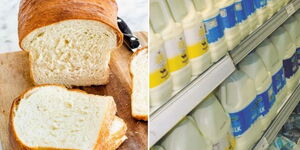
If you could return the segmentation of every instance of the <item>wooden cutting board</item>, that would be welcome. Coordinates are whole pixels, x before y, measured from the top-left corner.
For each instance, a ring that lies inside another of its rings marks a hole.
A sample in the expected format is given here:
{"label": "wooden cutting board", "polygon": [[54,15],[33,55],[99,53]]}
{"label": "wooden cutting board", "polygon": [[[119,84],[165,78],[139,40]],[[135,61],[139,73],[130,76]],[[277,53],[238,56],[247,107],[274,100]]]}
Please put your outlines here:
{"label": "wooden cutting board", "polygon": [[[74,88],[80,89],[92,94],[113,96],[117,106],[117,115],[126,122],[128,129],[126,134],[128,138],[119,148],[119,150],[147,150],[147,141],[148,137],[147,122],[142,121],[138,121],[131,117],[131,105],[130,101],[131,81],[130,75],[128,67],[130,58],[132,54],[124,45],[122,47],[114,51],[111,56],[110,69],[111,67],[110,83],[104,86],[76,87]],[[29,68],[28,55],[26,52],[20,51],[20,52],[0,54],[0,138],[3,150],[14,150],[9,140],[10,136],[8,128],[8,123],[10,107],[14,99],[27,89],[33,86],[32,81],[29,76]],[[136,34],[143,42],[143,44],[147,44],[147,33],[141,32]]]}

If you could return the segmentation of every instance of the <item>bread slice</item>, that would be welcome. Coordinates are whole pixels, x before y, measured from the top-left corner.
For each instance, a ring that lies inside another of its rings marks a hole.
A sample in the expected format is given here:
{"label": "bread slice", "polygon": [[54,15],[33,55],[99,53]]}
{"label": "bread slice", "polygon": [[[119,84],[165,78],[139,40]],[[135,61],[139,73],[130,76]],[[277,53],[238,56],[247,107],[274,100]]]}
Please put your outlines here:
{"label": "bread slice", "polygon": [[121,119],[117,117],[116,116],[113,122],[111,127],[110,128],[110,132],[109,136],[107,140],[107,145],[106,150],[114,150],[118,148],[127,138],[126,133],[127,127],[124,121]]}
{"label": "bread slice", "polygon": [[19,31],[20,47],[24,50],[29,52],[31,68],[31,76],[36,84],[62,84],[68,86],[83,86],[107,84],[109,80],[109,68],[110,54],[112,50],[121,45],[122,41],[122,34],[118,28],[117,23],[117,6],[115,0],[52,0],[48,1],[40,0],[22,0],[20,5],[19,18]]}
{"label": "bread slice", "polygon": [[41,149],[45,148],[58,149],[82,149],[86,150],[103,149],[106,147],[107,141],[112,123],[115,118],[116,110],[116,106],[112,97],[108,96],[99,96],[85,93],[78,90],[69,90],[60,86],[50,85],[46,85],[32,88],[13,102],[10,115],[10,129],[12,133],[12,136],[16,144],[24,149]]}
{"label": "bread slice", "polygon": [[135,52],[132,57],[130,65],[130,70],[132,77],[132,91],[131,98],[132,116],[137,119],[146,121],[148,120],[148,116],[149,104],[148,106],[149,97],[148,88],[149,90],[148,65],[148,48],[146,47]]}

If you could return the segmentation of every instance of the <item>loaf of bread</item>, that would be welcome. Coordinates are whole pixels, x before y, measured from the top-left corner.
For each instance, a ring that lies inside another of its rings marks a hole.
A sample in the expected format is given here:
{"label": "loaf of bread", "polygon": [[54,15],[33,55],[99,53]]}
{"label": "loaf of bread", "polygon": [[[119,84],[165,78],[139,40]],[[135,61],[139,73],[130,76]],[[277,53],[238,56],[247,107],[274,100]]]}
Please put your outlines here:
{"label": "loaf of bread", "polygon": [[19,25],[18,28],[20,47],[24,50],[29,52],[31,68],[31,75],[35,84],[62,84],[68,86],[77,86],[100,85],[108,83],[109,79],[109,65],[111,51],[121,45],[123,37],[117,25],[117,5],[115,0],[21,0],[18,21]]}
{"label": "loaf of bread", "polygon": [[132,89],[131,100],[132,116],[137,119],[146,121],[148,120],[148,116],[149,104],[148,106],[149,97],[148,88],[149,90],[148,63],[148,48],[146,47],[135,52],[132,57],[130,65],[130,70],[132,78]]}
{"label": "loaf of bread", "polygon": [[10,129],[12,134],[12,138],[15,144],[22,149],[50,148],[59,150],[64,149],[80,149],[84,150],[105,149],[116,149],[126,138],[125,134],[126,130],[126,124],[120,119],[115,116],[116,112],[116,106],[112,97],[108,96],[99,96],[85,93],[81,91],[73,90],[69,90],[61,86],[49,85],[47,86],[40,86],[30,89],[14,101],[10,113]]}

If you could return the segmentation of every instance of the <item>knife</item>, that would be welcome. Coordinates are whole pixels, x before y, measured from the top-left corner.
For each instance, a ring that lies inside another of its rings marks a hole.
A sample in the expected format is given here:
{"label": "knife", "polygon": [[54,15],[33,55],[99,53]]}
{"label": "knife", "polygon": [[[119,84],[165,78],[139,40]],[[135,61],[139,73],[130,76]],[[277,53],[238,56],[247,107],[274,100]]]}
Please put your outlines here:
{"label": "knife", "polygon": [[123,34],[124,38],[124,42],[127,47],[133,52],[134,52],[141,47],[141,45],[139,39],[134,35],[133,34],[129,27],[128,26],[125,22],[124,20],[119,17],[117,19],[118,26],[121,31]]}

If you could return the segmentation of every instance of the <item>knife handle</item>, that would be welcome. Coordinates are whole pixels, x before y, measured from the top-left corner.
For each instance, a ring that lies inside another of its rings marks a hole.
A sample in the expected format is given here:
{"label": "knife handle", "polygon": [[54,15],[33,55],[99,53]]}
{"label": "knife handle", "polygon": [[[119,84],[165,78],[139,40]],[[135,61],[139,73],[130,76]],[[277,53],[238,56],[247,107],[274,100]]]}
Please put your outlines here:
{"label": "knife handle", "polygon": [[134,52],[138,47],[139,49],[140,43],[137,37],[132,34],[132,32],[126,23],[122,19],[118,17],[118,19],[117,20],[119,29],[120,29],[124,36],[124,41],[127,47]]}

